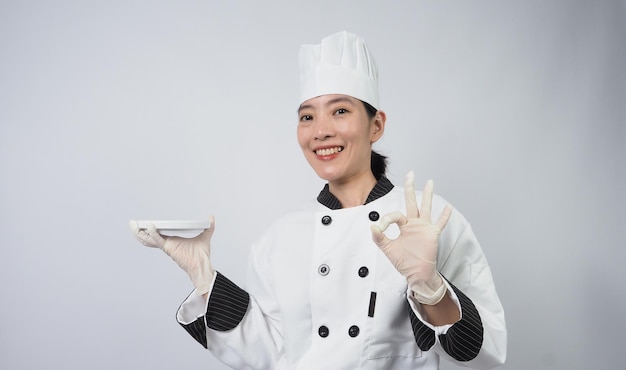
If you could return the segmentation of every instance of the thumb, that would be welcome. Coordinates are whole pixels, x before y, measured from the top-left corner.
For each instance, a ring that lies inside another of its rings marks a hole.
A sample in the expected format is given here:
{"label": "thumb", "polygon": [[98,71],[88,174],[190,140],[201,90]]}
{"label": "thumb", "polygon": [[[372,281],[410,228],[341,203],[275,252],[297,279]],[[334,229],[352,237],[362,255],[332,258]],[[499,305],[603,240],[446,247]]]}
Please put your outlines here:
{"label": "thumb", "polygon": [[200,239],[208,244],[209,244],[211,238],[215,230],[215,223],[214,216],[210,216],[209,219],[210,224],[208,228],[202,231],[200,235]]}

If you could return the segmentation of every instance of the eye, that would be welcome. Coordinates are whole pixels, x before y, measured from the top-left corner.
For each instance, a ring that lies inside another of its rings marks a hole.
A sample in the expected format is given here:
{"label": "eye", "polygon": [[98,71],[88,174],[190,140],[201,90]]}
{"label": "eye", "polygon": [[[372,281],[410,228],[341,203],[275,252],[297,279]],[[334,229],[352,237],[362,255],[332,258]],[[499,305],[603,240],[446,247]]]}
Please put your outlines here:
{"label": "eye", "polygon": [[338,115],[348,113],[348,110],[344,108],[338,108],[335,112],[335,114],[340,114]]}
{"label": "eye", "polygon": [[300,117],[300,121],[304,121],[303,122],[312,120],[314,118],[310,115],[305,114]]}

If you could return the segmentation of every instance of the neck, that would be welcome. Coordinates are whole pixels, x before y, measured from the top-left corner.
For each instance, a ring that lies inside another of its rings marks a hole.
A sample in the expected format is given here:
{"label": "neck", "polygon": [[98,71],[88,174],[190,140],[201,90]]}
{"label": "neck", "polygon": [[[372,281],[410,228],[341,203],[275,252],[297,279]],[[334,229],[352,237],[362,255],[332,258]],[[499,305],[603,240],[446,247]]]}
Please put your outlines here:
{"label": "neck", "polygon": [[347,208],[363,205],[365,202],[368,196],[376,184],[377,181],[371,171],[366,171],[368,172],[350,179],[345,180],[329,182],[329,190],[341,203],[342,207]]}

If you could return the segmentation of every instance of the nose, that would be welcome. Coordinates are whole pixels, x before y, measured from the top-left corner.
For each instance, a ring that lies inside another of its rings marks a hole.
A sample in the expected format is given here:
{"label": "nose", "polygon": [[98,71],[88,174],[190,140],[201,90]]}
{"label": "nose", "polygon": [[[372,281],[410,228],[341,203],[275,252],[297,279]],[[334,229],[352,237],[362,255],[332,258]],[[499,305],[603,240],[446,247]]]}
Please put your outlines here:
{"label": "nose", "polygon": [[322,141],[335,136],[335,132],[334,127],[332,120],[325,118],[318,118],[315,123],[316,124],[315,133],[315,139],[318,140],[322,140]]}

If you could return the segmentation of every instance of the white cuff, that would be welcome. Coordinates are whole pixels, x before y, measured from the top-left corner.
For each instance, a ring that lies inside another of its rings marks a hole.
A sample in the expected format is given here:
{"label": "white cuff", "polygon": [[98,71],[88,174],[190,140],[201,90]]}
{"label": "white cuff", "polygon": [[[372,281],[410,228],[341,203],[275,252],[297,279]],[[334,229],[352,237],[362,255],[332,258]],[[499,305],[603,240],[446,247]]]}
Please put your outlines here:
{"label": "white cuff", "polygon": [[195,321],[206,314],[207,308],[216,278],[217,272],[214,275],[209,285],[208,295],[206,301],[203,296],[196,294],[197,289],[194,289],[182,303],[177,312],[177,320],[179,323],[187,325]]}

